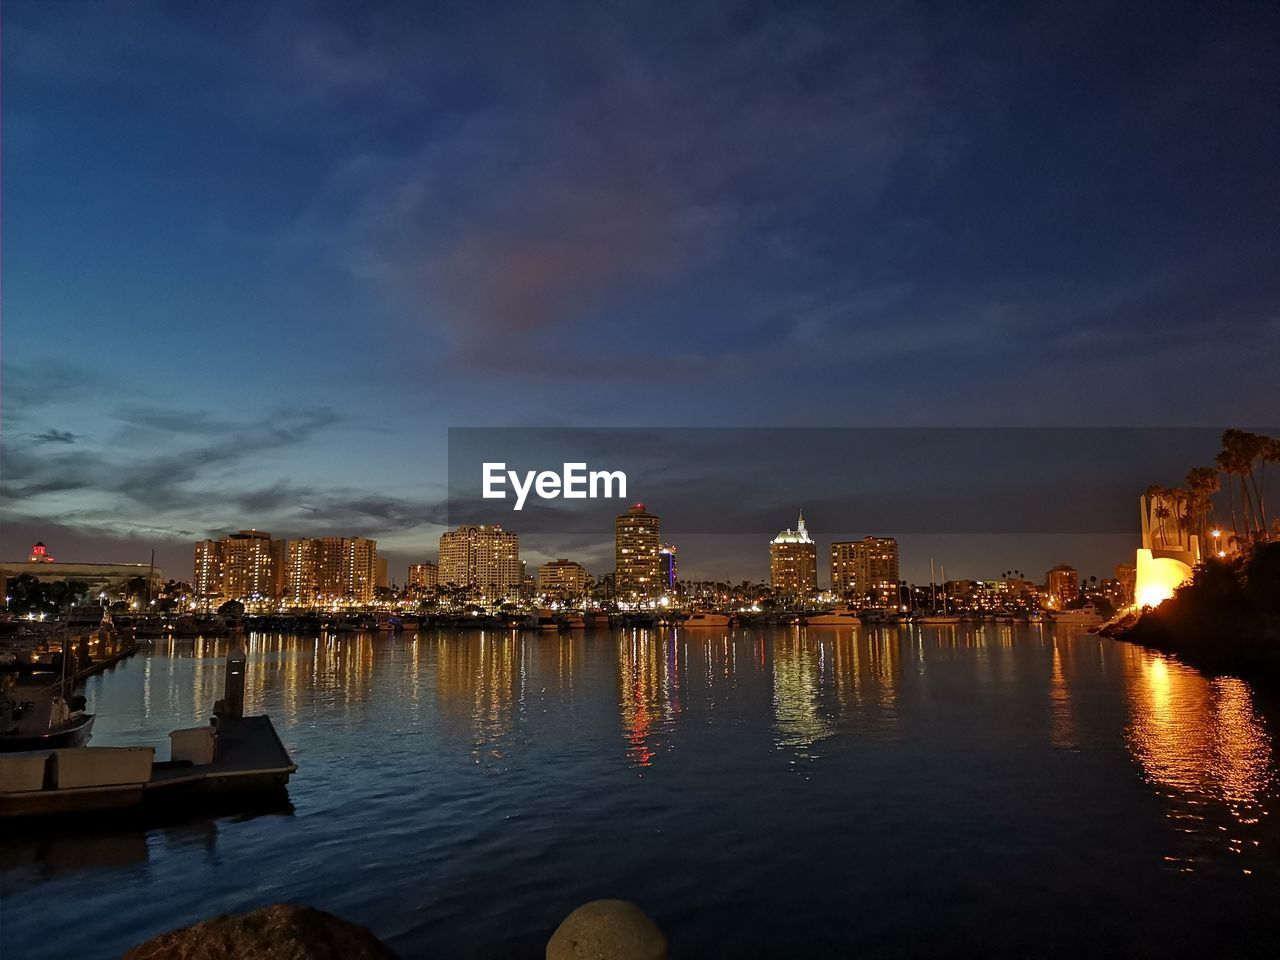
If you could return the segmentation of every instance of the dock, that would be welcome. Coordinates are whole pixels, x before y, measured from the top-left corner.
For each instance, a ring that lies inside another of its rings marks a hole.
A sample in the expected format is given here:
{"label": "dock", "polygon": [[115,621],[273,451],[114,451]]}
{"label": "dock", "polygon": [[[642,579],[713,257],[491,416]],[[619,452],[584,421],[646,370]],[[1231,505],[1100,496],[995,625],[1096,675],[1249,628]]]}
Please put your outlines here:
{"label": "dock", "polygon": [[208,806],[287,799],[287,783],[297,769],[268,716],[243,716],[245,670],[243,652],[235,649],[227,658],[226,694],[215,707],[213,720],[208,725],[171,731],[171,759],[157,762],[153,746],[76,747],[0,754],[0,818],[58,818],[83,822],[83,815],[101,811],[132,811],[150,815],[169,816]]}

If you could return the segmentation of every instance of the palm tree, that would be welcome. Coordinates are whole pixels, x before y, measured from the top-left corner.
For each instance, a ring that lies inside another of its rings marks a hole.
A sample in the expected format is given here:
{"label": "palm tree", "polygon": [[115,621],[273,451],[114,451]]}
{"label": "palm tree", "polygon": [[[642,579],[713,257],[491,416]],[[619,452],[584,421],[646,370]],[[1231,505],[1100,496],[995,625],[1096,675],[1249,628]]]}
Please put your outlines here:
{"label": "palm tree", "polygon": [[1254,469],[1255,462],[1261,458],[1267,445],[1268,438],[1239,429],[1227,429],[1222,436],[1223,450],[1218,459],[1220,468],[1230,474],[1239,476],[1246,523],[1246,539],[1252,539],[1255,525],[1265,531],[1266,525],[1265,516],[1261,511],[1261,494]]}
{"label": "palm tree", "polygon": [[1209,517],[1213,507],[1212,496],[1221,489],[1221,482],[1217,471],[1210,467],[1196,467],[1188,472],[1186,479],[1190,495],[1189,511],[1195,523],[1202,547],[1207,541]]}
{"label": "palm tree", "polygon": [[[1280,438],[1268,437],[1264,441],[1260,453],[1261,469],[1260,467],[1261,480],[1260,487],[1263,498],[1265,498],[1266,488],[1266,464],[1271,463],[1280,463]],[[1262,504],[1264,536],[1269,536],[1269,529],[1267,525],[1267,519],[1264,499]]]}

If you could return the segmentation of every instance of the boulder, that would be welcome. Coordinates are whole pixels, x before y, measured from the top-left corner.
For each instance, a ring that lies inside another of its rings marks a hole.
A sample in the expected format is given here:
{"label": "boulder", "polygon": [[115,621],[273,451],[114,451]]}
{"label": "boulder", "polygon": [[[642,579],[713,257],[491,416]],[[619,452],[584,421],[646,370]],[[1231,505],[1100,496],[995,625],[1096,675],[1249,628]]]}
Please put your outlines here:
{"label": "boulder", "polygon": [[546,951],[546,960],[667,960],[668,946],[663,934],[650,918],[635,904],[621,900],[596,900],[577,908],[563,921],[549,940]]}
{"label": "boulder", "polygon": [[124,956],[124,960],[395,960],[395,954],[365,928],[322,911],[294,905],[273,905],[246,914],[221,916],[164,934],[131,949]]}

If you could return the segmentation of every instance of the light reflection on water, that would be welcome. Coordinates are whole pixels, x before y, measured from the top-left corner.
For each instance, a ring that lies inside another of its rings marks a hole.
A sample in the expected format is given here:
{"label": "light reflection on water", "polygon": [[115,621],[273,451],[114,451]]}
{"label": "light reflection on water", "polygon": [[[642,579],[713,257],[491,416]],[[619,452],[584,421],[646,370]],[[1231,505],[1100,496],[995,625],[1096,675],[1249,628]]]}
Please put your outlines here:
{"label": "light reflection on water", "polygon": [[[4,854],[7,923],[0,944],[31,943],[24,956],[62,956],[106,945],[116,953],[148,934],[216,912],[280,900],[309,901],[369,924],[406,955],[534,956],[561,914],[592,895],[628,895],[652,910],[688,954],[847,953],[873,941],[876,955],[911,956],[934,945],[931,929],[980,933],[988,956],[1097,953],[1097,931],[1106,931],[1106,953],[1188,955],[1211,946],[1200,933],[1234,914],[1266,933],[1253,908],[1280,893],[1280,840],[1267,814],[1276,804],[1275,724],[1250,688],[1238,679],[1210,679],[1159,655],[1046,624],[931,627],[605,631],[546,636],[487,631],[249,637],[248,710],[270,713],[301,768],[290,790],[296,813],[84,838],[28,837]],[[89,684],[98,744],[149,742],[164,756],[168,729],[203,722],[221,691],[226,640],[167,641]],[[73,906],[80,923],[50,932],[30,917]],[[861,905],[856,924],[845,916],[851,897]],[[919,923],[922,902],[934,919]]]}

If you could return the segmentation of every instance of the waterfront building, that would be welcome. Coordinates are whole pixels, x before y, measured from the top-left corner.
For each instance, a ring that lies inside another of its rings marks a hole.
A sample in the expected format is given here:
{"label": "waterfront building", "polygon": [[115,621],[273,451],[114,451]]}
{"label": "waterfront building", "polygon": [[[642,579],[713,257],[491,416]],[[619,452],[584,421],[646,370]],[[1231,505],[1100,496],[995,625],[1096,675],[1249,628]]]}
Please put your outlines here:
{"label": "waterfront building", "polygon": [[518,593],[522,580],[522,568],[519,557],[519,534],[503,530],[499,525],[464,525],[453,531],[447,531],[440,536],[439,555],[439,582],[443,584],[476,590],[486,598],[494,600]]}
{"label": "waterfront building", "polygon": [[554,560],[542,565],[537,572],[536,590],[540,595],[565,599],[581,597],[589,592],[591,581],[590,575],[582,565],[574,561],[562,558]]}
{"label": "waterfront building", "polygon": [[279,600],[294,607],[336,602],[362,604],[373,601],[378,573],[377,541],[356,537],[334,537],[273,540],[266,531],[246,530],[218,540],[204,540],[195,545],[194,593],[205,600],[237,600],[248,603]]}
{"label": "waterfront building", "polygon": [[808,599],[817,593],[817,577],[816,546],[808,534],[804,518],[801,511],[796,530],[784,529],[770,542],[770,583],[775,592],[790,597]]}
{"label": "waterfront building", "polygon": [[251,529],[232,534],[220,541],[221,590],[217,591],[225,597],[245,601],[258,601],[275,598],[276,590],[276,557],[272,547],[272,538],[268,532]]}
{"label": "waterfront building", "polygon": [[321,541],[313,539],[291,539],[277,542],[277,556],[279,560],[280,578],[279,595],[284,603],[291,606],[310,606],[318,604],[321,599]]}
{"label": "waterfront building", "polygon": [[675,592],[677,583],[677,568],[676,547],[668,544],[660,547],[658,553],[658,579],[660,592],[666,593]]}
{"label": "waterfront building", "polygon": [[899,582],[899,556],[898,545],[895,538],[868,536],[859,541],[836,541],[830,547],[832,591],[839,596],[871,601],[878,606],[896,605]]}
{"label": "waterfront building", "polygon": [[1201,560],[1200,538],[1186,522],[1187,502],[1182,499],[1155,492],[1140,497],[1141,528],[1141,547],[1136,551],[1134,601],[1139,606],[1157,606],[1173,595],[1176,589],[1190,578],[1195,567]]}
{"label": "waterfront building", "polygon": [[407,586],[412,589],[432,590],[439,584],[439,569],[437,564],[426,561],[408,564]]}
{"label": "waterfront building", "polygon": [[1063,609],[1080,597],[1080,583],[1078,571],[1070,565],[1061,564],[1049,570],[1046,574],[1045,593],[1047,605],[1050,609]]}
{"label": "waterfront building", "polygon": [[377,584],[378,566],[376,542],[365,538],[326,537],[321,539],[320,558],[320,594],[323,600],[364,604],[371,602],[374,598]]}
{"label": "waterfront building", "polygon": [[129,581],[139,578],[146,580],[150,573],[153,583],[162,580],[162,572],[146,563],[85,563],[56,561],[43,542],[36,542],[25,561],[0,563],[0,580],[7,581],[27,574],[42,582],[78,581],[85,583],[91,593],[106,592],[113,595],[122,590]]}
{"label": "waterfront building", "polygon": [[209,539],[195,543],[194,552],[193,594],[197,597],[210,597],[221,594],[222,570],[220,541]]}
{"label": "waterfront building", "polygon": [[648,512],[643,503],[638,503],[615,519],[615,588],[618,601],[634,602],[652,597],[660,592],[659,563],[660,533],[660,519]]}

